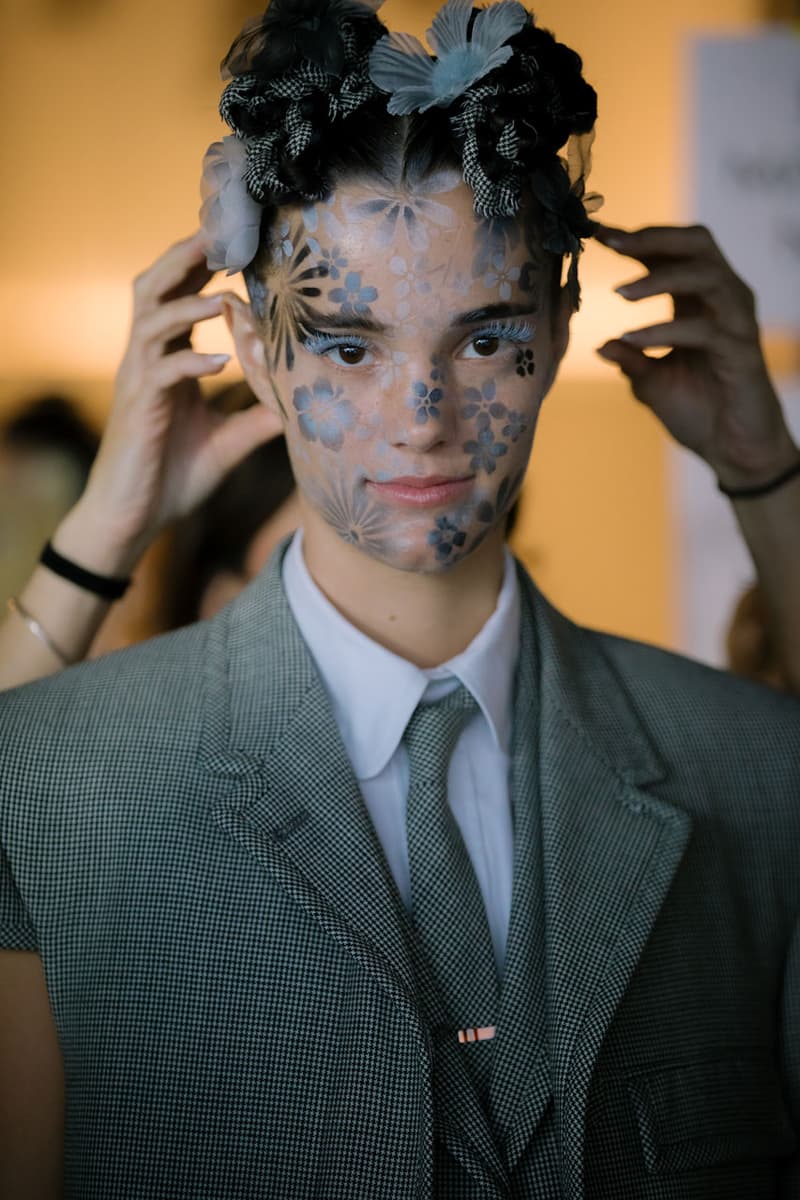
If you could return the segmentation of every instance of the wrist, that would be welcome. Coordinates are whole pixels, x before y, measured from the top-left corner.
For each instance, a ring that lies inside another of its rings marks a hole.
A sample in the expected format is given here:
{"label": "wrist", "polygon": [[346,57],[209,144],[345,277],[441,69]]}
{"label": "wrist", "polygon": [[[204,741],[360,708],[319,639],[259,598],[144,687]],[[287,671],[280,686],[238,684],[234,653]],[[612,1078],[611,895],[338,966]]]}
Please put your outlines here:
{"label": "wrist", "polygon": [[116,528],[79,501],[61,522],[51,540],[51,544],[59,554],[91,572],[116,578],[126,578],[130,576],[146,548],[146,544],[142,538],[136,539]]}
{"label": "wrist", "polygon": [[720,485],[725,489],[756,488],[770,483],[794,466],[800,461],[800,448],[788,437],[772,451],[756,456],[748,463],[715,462],[709,459],[709,464],[714,472]]}

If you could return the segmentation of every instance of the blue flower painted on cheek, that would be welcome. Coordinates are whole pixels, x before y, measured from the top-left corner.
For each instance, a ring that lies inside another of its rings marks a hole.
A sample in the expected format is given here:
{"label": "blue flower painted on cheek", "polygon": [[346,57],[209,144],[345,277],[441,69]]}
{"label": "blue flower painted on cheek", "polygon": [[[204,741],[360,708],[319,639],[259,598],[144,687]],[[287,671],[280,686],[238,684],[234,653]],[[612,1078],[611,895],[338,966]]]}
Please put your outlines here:
{"label": "blue flower painted on cheek", "polygon": [[528,425],[521,412],[516,411],[509,411],[507,415],[507,423],[502,430],[503,436],[508,437],[514,444],[526,432]]}
{"label": "blue flower painted on cheek", "polygon": [[343,286],[334,289],[329,293],[329,297],[332,302],[341,306],[343,311],[364,315],[368,310],[368,306],[378,298],[378,290],[371,286],[362,286],[361,273],[350,271],[345,277]]}
{"label": "blue flower painted on cheek", "polygon": [[479,414],[489,416],[496,419],[506,416],[507,411],[505,406],[496,399],[496,386],[495,381],[490,379],[485,381],[480,389],[474,388],[467,388],[464,392],[463,397],[466,403],[462,410],[462,416],[469,419]]}
{"label": "blue flower painted on cheek", "polygon": [[491,426],[491,419],[487,414],[481,413],[478,418],[478,434],[477,439],[466,443],[463,448],[468,454],[472,455],[470,465],[473,470],[485,470],[487,474],[492,474],[496,469],[498,458],[507,454],[508,447],[505,443],[496,442]]}
{"label": "blue flower painted on cheek", "polygon": [[454,550],[462,547],[466,540],[466,535],[449,517],[441,517],[436,519],[436,528],[428,534],[427,543],[436,548],[437,559],[444,562],[450,558]]}
{"label": "blue flower painted on cheek", "polygon": [[319,378],[311,389],[305,386],[295,389],[293,400],[294,407],[298,414],[298,424],[301,432],[308,441],[319,441],[329,449],[338,450],[342,447],[345,432],[353,428],[355,417],[351,403],[344,396],[341,388],[333,389],[328,381]]}

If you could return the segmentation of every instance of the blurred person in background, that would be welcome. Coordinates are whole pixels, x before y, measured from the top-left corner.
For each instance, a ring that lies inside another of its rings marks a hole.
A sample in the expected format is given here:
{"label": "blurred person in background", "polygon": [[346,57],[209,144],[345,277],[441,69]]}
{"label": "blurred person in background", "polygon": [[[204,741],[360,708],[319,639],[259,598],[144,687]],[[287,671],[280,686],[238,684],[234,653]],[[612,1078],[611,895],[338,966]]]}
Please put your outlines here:
{"label": "blurred person in background", "polygon": [[73,399],[57,394],[47,394],[23,403],[0,425],[0,597],[5,598],[17,593],[31,575],[45,541],[82,494],[99,444],[99,436]]}
{"label": "blurred person in background", "polygon": [[778,689],[800,693],[797,683],[798,668],[781,656],[774,634],[774,628],[768,601],[763,589],[756,583],[745,589],[736,603],[730,624],[726,634],[725,644],[728,666],[734,673]]}
{"label": "blurred person in background", "polygon": [[[135,583],[126,596],[103,613],[86,592],[86,613],[78,611],[77,627],[69,634],[84,642],[94,626],[99,626],[86,657],[103,654],[213,614],[254,577],[280,539],[299,523],[294,482],[283,436],[278,436],[251,451],[192,513],[157,534],[137,562]],[[101,439],[73,402],[55,394],[25,403],[0,430],[0,595],[13,598],[5,622],[0,621],[0,688],[58,668],[50,647],[31,631],[17,638],[25,621],[16,606],[47,539],[82,497]],[[256,401],[245,384],[239,383],[214,392],[206,402],[210,411],[225,416],[252,406]],[[53,574],[53,593],[42,598],[42,625],[24,610],[39,629],[47,627],[51,607],[60,608],[62,592]],[[65,653],[73,644],[66,638]]]}
{"label": "blurred person in background", "polygon": [[[177,524],[173,534],[172,583],[167,585],[166,629],[174,629],[213,616],[257,576],[282,538],[293,532],[301,522],[300,508],[285,438],[279,434],[256,448],[228,475],[201,507]],[[245,383],[232,386],[214,397],[213,404],[218,411],[237,412],[258,403]]]}
{"label": "blurred person in background", "polygon": [[[224,297],[197,295],[214,274],[205,265],[198,238],[166,254],[146,280],[158,292],[158,304],[142,297],[143,280],[136,283],[131,337],[116,379],[114,398],[99,449],[80,497],[58,526],[47,549],[58,558],[75,559],[85,573],[80,583],[65,579],[40,562],[0,625],[0,686],[7,687],[53,673],[86,657],[100,630],[98,650],[139,638],[135,622],[125,612],[102,632],[112,604],[122,598],[129,586],[91,589],[91,577],[129,574],[166,529],[196,510],[247,455],[281,432],[281,425],[263,404],[220,413],[202,397],[199,380],[220,373],[230,356],[198,354],[191,349],[188,335],[195,324],[221,314]],[[174,584],[168,539],[162,539],[150,555],[141,588],[148,632],[165,623],[158,580],[166,571]],[[138,598],[130,600],[139,618]],[[28,645],[22,648],[20,638],[24,632]]]}
{"label": "blurred person in background", "polygon": [[[291,465],[282,434],[252,449],[225,477],[197,509],[173,523],[158,536],[137,565],[132,588],[122,600],[112,605],[93,641],[87,656],[92,658],[201,619],[210,618],[256,576],[280,540],[299,525],[299,510]],[[251,408],[256,402],[246,383],[235,383],[212,393],[206,403],[212,412],[225,416]]]}

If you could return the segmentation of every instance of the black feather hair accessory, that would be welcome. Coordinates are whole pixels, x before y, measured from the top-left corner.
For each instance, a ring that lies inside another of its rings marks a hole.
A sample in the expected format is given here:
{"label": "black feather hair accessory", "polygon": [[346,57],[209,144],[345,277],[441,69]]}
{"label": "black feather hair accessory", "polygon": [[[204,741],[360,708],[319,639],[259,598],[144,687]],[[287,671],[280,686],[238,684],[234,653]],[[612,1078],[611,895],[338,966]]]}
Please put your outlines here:
{"label": "black feather hair accessory", "polygon": [[342,34],[342,25],[370,20],[381,6],[384,0],[273,0],[263,15],[248,23],[234,43],[222,63],[223,80],[250,73],[268,77],[283,74],[307,59],[327,74],[339,78],[345,69],[347,51]]}

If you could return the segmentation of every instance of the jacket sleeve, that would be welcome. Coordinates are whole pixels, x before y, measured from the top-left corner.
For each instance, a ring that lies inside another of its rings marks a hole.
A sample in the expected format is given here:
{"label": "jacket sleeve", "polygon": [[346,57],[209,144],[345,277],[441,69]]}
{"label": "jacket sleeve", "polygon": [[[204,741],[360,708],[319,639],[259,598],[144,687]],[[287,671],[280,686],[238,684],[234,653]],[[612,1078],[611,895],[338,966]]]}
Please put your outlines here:
{"label": "jacket sleeve", "polygon": [[36,933],[14,879],[10,863],[2,845],[0,845],[0,949],[36,951],[38,946]]}
{"label": "jacket sleeve", "polygon": [[800,1194],[800,922],[798,922],[788,956],[784,978],[781,1020],[781,1063],[786,1106],[798,1140],[793,1155],[786,1162],[781,1172],[779,1196],[781,1200],[795,1200]]}

